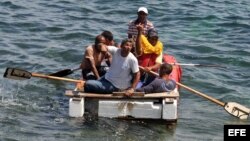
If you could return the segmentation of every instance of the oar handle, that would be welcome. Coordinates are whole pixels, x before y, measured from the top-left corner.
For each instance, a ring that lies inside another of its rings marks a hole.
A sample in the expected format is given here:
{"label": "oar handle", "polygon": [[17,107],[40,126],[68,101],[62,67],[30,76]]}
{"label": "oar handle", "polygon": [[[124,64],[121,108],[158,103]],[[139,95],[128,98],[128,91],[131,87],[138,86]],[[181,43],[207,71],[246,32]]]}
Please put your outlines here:
{"label": "oar handle", "polygon": [[178,82],[176,82],[176,84],[186,89],[187,90],[192,92],[196,94],[209,100],[219,105],[224,107],[225,105],[226,104],[220,101],[205,94],[191,88],[185,85]]}
{"label": "oar handle", "polygon": [[[159,76],[159,74],[153,71],[149,71],[148,73],[153,74],[151,75]],[[144,69],[146,68],[139,66],[139,68],[145,72],[148,72]]]}
{"label": "oar handle", "polygon": [[68,78],[64,78],[52,76],[41,74],[36,73],[32,73],[32,76],[35,77],[45,78],[49,79],[62,80],[72,82],[79,83],[84,81],[81,80],[77,80]]}

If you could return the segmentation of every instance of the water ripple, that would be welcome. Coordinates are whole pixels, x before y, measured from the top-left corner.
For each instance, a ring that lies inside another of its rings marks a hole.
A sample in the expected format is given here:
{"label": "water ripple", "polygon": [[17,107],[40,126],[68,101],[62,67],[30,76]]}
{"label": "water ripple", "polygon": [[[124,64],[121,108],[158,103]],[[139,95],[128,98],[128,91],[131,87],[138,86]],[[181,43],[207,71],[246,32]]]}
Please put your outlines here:
{"label": "water ripple", "polygon": [[[203,0],[146,1],[142,2],[129,0],[122,1],[98,0],[88,1],[70,0],[48,0],[40,1],[28,0],[24,1],[12,0],[5,0],[0,2],[0,73],[4,73],[6,67],[20,68],[32,72],[47,74],[68,68],[75,68],[79,66],[86,46],[93,43],[96,36],[104,30],[111,30],[117,43],[127,36],[128,21],[135,19],[138,6],[146,6],[149,11],[148,18],[153,22],[159,33],[159,39],[164,43],[164,52],[175,56],[178,62],[183,63],[214,64],[224,66],[224,68],[212,67],[197,67],[183,66],[183,74],[182,83],[224,102],[234,101],[250,107],[250,99],[248,93],[250,89],[250,77],[249,73],[250,59],[249,39],[250,35],[249,6],[249,0],[234,1],[218,0],[207,1]],[[2,102],[0,103],[1,113],[0,117],[2,130],[0,140],[44,140],[45,135],[47,140],[146,140],[165,140],[169,139],[178,140],[223,140],[223,124],[242,124],[242,122],[235,119],[223,111],[222,107],[218,108],[217,105],[181,88],[180,111],[177,126],[170,130],[155,123],[146,123],[108,119],[82,118],[68,118],[68,98],[63,96],[65,89],[73,89],[76,84],[66,82],[32,77],[31,79],[22,81],[9,80],[5,78],[0,79],[0,85]],[[65,77],[79,79],[81,71]],[[247,120],[244,124],[250,124]],[[203,125],[196,123],[208,123]]]}

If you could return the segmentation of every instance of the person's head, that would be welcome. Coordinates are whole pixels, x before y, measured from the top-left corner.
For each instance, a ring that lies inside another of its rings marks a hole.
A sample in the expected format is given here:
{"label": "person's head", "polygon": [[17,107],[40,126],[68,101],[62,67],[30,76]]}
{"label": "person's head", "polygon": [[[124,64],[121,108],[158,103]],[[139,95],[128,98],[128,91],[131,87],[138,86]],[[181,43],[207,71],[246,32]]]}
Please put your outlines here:
{"label": "person's head", "polygon": [[105,44],[106,42],[105,37],[102,35],[97,35],[95,39],[95,48],[99,51],[101,51],[101,45],[99,44]]}
{"label": "person's head", "polygon": [[155,46],[158,40],[158,32],[153,28],[149,30],[147,36],[149,43],[153,45],[154,46]]}
{"label": "person's head", "polygon": [[161,77],[165,75],[169,75],[172,71],[173,69],[172,65],[167,63],[162,63],[164,64],[161,64],[159,72],[159,76]]}
{"label": "person's head", "polygon": [[133,46],[133,40],[131,39],[124,39],[121,43],[121,52],[122,56],[125,56],[123,57],[127,56],[130,52]]}
{"label": "person's head", "polygon": [[107,45],[103,43],[99,43],[97,46],[98,51],[100,51],[101,53],[105,53],[109,50],[107,50]]}
{"label": "person's head", "polygon": [[109,31],[106,30],[102,32],[101,35],[103,35],[105,37],[106,41],[106,45],[114,45],[113,36],[113,34]]}
{"label": "person's head", "polygon": [[138,19],[140,22],[144,22],[146,20],[148,13],[148,11],[146,7],[139,7],[137,12],[138,18]]}

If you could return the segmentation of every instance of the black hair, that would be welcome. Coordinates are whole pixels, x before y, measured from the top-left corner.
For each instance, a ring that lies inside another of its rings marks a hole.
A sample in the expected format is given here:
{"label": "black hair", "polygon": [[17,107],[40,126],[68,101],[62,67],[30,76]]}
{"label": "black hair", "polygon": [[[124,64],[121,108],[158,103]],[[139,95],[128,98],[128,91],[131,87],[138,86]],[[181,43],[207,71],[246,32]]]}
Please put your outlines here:
{"label": "black hair", "polygon": [[95,39],[95,47],[97,47],[97,45],[101,42],[102,38],[106,38],[102,35],[97,35]]}
{"label": "black hair", "polygon": [[129,42],[133,44],[133,40],[131,38],[127,38],[127,39],[122,40],[121,45],[122,47],[125,43]]}
{"label": "black hair", "polygon": [[163,63],[160,67],[159,76],[162,77],[162,76],[167,74],[168,75],[171,73],[173,68],[171,64],[165,63]]}
{"label": "black hair", "polygon": [[106,38],[104,39],[108,39],[110,41],[114,40],[113,39],[113,34],[109,31],[106,30],[102,32],[101,35],[102,35]]}
{"label": "black hair", "polygon": [[158,33],[156,29],[154,28],[150,28],[152,29],[149,29],[147,33],[147,37],[151,37],[155,36],[158,37]]}

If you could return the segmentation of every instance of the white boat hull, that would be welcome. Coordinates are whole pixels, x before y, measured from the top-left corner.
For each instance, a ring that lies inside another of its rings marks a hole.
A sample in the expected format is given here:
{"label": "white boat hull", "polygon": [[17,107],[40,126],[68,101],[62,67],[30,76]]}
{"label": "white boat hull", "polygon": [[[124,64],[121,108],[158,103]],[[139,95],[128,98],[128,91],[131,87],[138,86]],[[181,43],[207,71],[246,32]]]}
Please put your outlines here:
{"label": "white boat hull", "polygon": [[103,94],[89,94],[82,92],[70,91],[66,91],[65,95],[70,97],[69,102],[69,117],[82,117],[85,113],[87,111],[100,117],[117,118],[122,118],[145,119],[161,119],[169,121],[176,121],[178,118],[178,106],[179,94],[176,88],[175,91],[168,93],[164,93],[146,94],[143,96],[136,96],[129,98],[122,96],[114,96],[111,94],[107,95]]}

